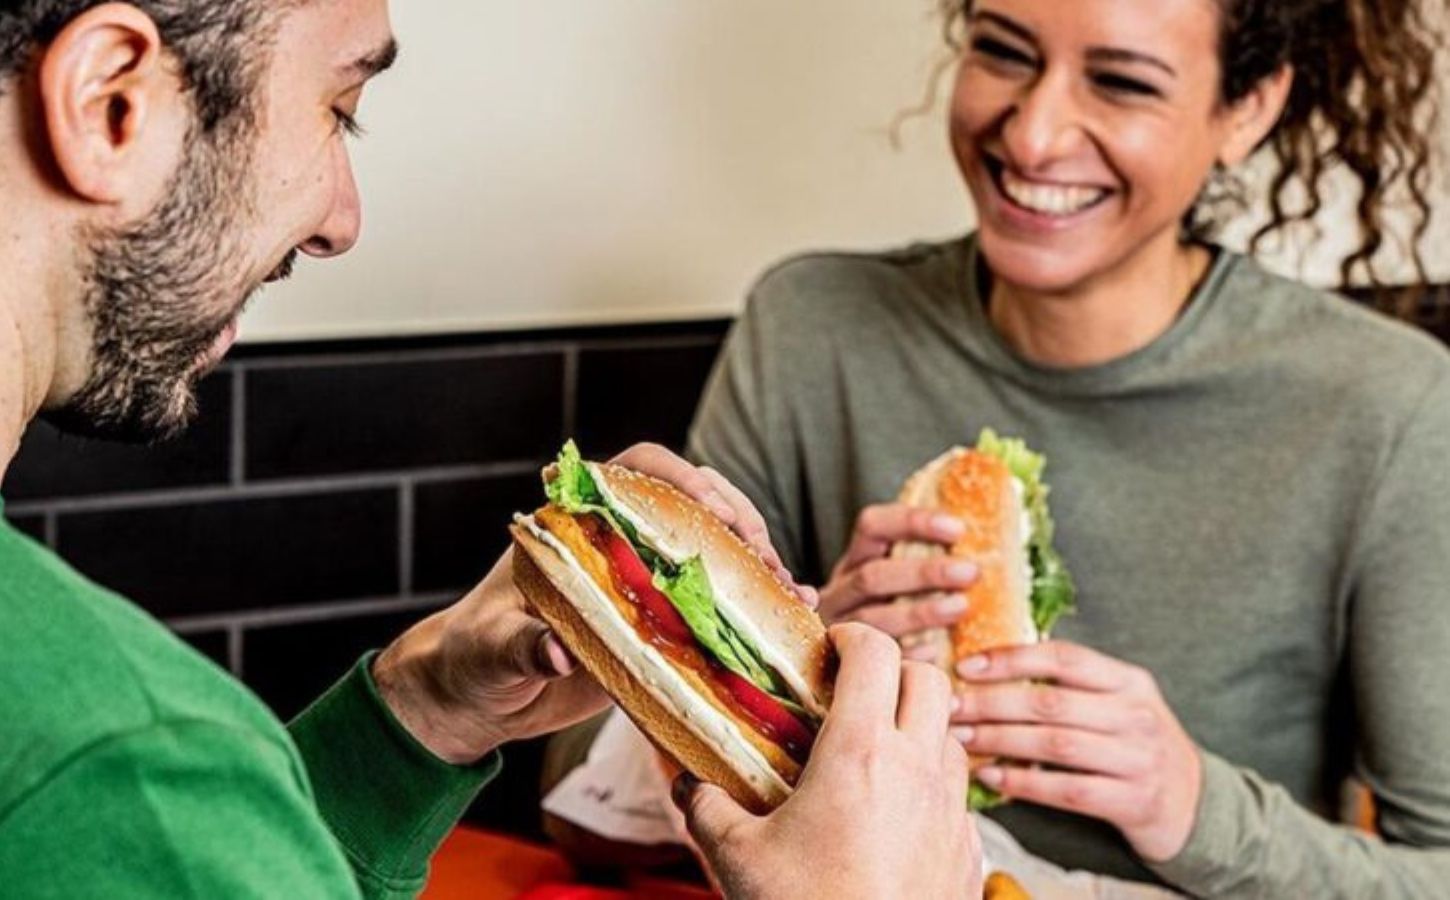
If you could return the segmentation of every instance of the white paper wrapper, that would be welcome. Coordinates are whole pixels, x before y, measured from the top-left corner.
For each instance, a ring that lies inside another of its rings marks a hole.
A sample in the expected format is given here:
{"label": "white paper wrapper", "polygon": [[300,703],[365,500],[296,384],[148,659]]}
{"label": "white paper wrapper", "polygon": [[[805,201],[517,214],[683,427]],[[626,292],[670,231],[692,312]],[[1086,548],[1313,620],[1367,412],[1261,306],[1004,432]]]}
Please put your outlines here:
{"label": "white paper wrapper", "polygon": [[606,720],[588,754],[586,761],[567,775],[543,800],[545,811],[611,840],[648,845],[667,843],[680,844],[683,823],[670,798],[671,787],[657,761],[657,753],[652,745],[624,714],[616,710]]}
{"label": "white paper wrapper", "polygon": [[[621,712],[615,711],[601,729],[585,763],[574,770],[544,799],[544,810],[609,839],[640,844],[674,843],[692,847],[682,816],[670,800],[671,785],[652,745]],[[976,817],[984,855],[984,872],[1005,871],[1018,881],[1035,900],[1165,900],[1182,896],[1159,888],[1115,880],[1080,871],[1068,872],[1025,851],[1003,827],[984,817]]]}

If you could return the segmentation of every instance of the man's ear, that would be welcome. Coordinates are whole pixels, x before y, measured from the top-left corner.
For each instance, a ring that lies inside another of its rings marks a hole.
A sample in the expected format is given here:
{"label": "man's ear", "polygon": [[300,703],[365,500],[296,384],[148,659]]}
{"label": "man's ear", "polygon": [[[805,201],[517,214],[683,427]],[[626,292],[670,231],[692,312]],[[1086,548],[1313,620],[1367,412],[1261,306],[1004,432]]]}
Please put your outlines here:
{"label": "man's ear", "polygon": [[1229,119],[1229,135],[1219,154],[1218,162],[1225,167],[1233,167],[1247,159],[1276,126],[1288,100],[1294,79],[1292,66],[1283,65],[1278,70],[1262,79],[1242,98],[1234,103],[1227,112]]}
{"label": "man's ear", "polygon": [[165,65],[162,42],[154,21],[136,7],[123,3],[110,3],[92,8],[72,19],[43,50],[38,70],[38,84],[44,121],[59,172],[76,195],[92,202],[110,204],[123,202],[153,179],[158,161],[146,158],[164,149],[156,141],[161,98],[179,93],[176,77]]}

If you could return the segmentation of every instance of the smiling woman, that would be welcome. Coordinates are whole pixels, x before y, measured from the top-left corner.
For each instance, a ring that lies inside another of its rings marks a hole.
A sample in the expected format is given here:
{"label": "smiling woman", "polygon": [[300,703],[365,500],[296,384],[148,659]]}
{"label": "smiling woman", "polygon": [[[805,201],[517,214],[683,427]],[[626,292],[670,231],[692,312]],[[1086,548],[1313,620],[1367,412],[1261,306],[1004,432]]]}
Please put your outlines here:
{"label": "smiling woman", "polygon": [[[1284,2],[1201,0],[1140,10],[1133,4],[1120,6],[1088,28],[1121,42],[1120,47],[1081,42],[1078,75],[1096,100],[1106,166],[1116,158],[1129,168],[1155,162],[1182,178],[1181,188],[1196,196],[1182,220],[1185,232],[1202,241],[1211,237],[1253,198],[1245,185],[1226,174],[1252,151],[1264,148],[1271,164],[1263,173],[1269,218],[1252,237],[1252,250],[1293,224],[1312,221],[1325,206],[1330,180],[1338,173],[1349,173],[1360,191],[1356,208],[1361,242],[1341,261],[1341,279],[1379,284],[1374,258],[1390,235],[1385,213],[1391,197],[1401,197],[1412,210],[1405,238],[1423,238],[1431,215],[1427,194],[1432,154],[1425,113],[1434,84],[1437,34],[1429,27],[1438,4],[1399,0],[1371,3],[1360,0],[1288,0]],[[1049,53],[1029,28],[983,3],[942,0],[948,42],[981,66],[963,65],[958,98],[972,97],[972,110],[981,112],[980,91],[992,82],[983,69],[1008,82],[1040,67]],[[1293,73],[1287,96],[1271,104],[1272,134],[1260,133],[1270,122],[1244,122],[1274,75]],[[1195,38],[1190,23],[1218,31],[1217,56],[1183,55],[1179,42]],[[1203,126],[1217,132],[1210,137],[1231,142],[1206,157]],[[1426,273],[1418,244],[1411,243],[1411,261],[1423,282]],[[1243,130],[1260,141],[1246,146],[1223,128]],[[1164,54],[1186,61],[1181,72],[1164,60]],[[1084,194],[1076,198],[1084,207],[1094,199]]]}
{"label": "smiling woman", "polygon": [[[1080,614],[1059,627],[1060,642],[994,651],[958,673],[969,684],[956,719],[970,755],[1025,762],[985,767],[978,780],[1017,801],[994,814],[1029,848],[1065,865],[1169,885],[1194,896],[1439,896],[1450,877],[1450,758],[1421,751],[1450,740],[1450,675],[1436,661],[1450,638],[1450,473],[1450,354],[1402,324],[1269,272],[1215,242],[1221,228],[1236,224],[1219,200],[1242,177],[1243,199],[1269,207],[1268,236],[1313,215],[1327,199],[1331,169],[1350,173],[1362,232],[1341,273],[1374,280],[1377,249],[1424,233],[1433,76],[1444,3],[1403,0],[960,0],[941,4],[958,65],[949,114],[951,146],[980,223],[967,238],[872,255],[820,254],[785,262],[759,281],[712,380],[692,431],[691,453],[744,487],[765,515],[789,565],[822,588],[823,615],[895,622],[907,648],[921,643],[911,631],[954,623],[972,577],[888,553],[896,541],[947,542],[938,527],[891,503],[909,472],[985,427],[1022,438],[1052,459],[1058,547],[1078,582]],[[1380,841],[1334,823],[1339,787],[1353,774],[1378,798]],[[903,594],[911,598],[886,617],[872,609]],[[1265,165],[1266,185],[1244,176]]]}

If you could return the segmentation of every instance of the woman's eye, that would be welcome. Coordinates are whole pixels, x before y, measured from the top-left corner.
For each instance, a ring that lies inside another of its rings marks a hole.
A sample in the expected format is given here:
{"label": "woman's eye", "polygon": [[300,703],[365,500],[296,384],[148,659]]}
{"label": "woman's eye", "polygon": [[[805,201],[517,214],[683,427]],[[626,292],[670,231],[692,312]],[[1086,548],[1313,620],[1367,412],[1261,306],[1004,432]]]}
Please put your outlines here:
{"label": "woman's eye", "polygon": [[1000,41],[989,37],[980,37],[973,40],[971,44],[973,51],[997,61],[1016,65],[1029,66],[1035,65],[1033,58],[1024,52]]}
{"label": "woman's eye", "polygon": [[1093,76],[1094,82],[1101,88],[1111,93],[1135,97],[1157,97],[1162,96],[1162,92],[1152,84],[1129,77],[1112,73],[1099,73]]}
{"label": "woman's eye", "polygon": [[355,116],[340,108],[334,107],[332,112],[336,121],[337,129],[351,137],[361,137],[364,133],[364,129]]}

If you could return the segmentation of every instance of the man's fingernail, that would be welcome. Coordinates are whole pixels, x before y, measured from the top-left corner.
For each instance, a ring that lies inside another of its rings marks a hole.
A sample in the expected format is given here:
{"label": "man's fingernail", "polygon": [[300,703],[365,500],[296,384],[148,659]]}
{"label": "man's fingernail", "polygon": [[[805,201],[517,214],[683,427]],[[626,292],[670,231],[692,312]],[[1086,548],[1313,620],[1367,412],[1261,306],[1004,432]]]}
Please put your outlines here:
{"label": "man's fingernail", "polygon": [[971,726],[963,725],[952,727],[951,732],[954,739],[960,743],[965,744],[969,743],[975,735],[975,729]]}
{"label": "man's fingernail", "polygon": [[936,515],[931,520],[930,525],[933,532],[939,537],[949,540],[953,540],[961,536],[965,530],[965,524],[958,518],[948,515]]}
{"label": "man's fingernail", "polygon": [[538,645],[537,658],[540,673],[544,678],[563,677],[573,673],[574,662],[567,650],[552,632],[546,632],[541,638]]}
{"label": "man's fingernail", "polygon": [[1003,780],[1003,773],[1001,769],[997,767],[986,767],[975,772],[976,779],[989,787],[995,788],[1000,786]]}
{"label": "man's fingernail", "polygon": [[989,666],[989,661],[987,657],[983,655],[974,655],[963,660],[957,664],[956,671],[963,676],[967,676],[980,674],[986,671]]}
{"label": "man's fingernail", "polygon": [[694,776],[687,772],[679,775],[673,783],[671,793],[672,799],[676,806],[682,810],[687,808],[690,798],[699,782]]}
{"label": "man's fingernail", "polygon": [[952,594],[938,601],[935,608],[938,613],[944,616],[954,616],[965,612],[969,606],[968,598],[961,594]]}
{"label": "man's fingernail", "polygon": [[977,566],[969,562],[959,562],[950,563],[946,569],[946,576],[949,581],[960,584],[969,584],[977,579],[979,571]]}

